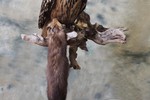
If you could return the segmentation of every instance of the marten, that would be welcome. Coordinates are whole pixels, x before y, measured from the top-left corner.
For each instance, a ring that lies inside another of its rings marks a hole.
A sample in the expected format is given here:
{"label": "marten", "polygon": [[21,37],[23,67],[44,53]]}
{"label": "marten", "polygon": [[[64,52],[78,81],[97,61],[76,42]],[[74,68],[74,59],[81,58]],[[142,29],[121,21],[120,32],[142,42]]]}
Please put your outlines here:
{"label": "marten", "polygon": [[67,82],[69,71],[69,67],[68,60],[66,55],[67,43],[66,35],[61,24],[56,20],[58,19],[53,19],[51,23],[48,24],[47,28],[48,50],[48,56],[47,73],[47,90],[48,100],[66,100],[67,90]]}

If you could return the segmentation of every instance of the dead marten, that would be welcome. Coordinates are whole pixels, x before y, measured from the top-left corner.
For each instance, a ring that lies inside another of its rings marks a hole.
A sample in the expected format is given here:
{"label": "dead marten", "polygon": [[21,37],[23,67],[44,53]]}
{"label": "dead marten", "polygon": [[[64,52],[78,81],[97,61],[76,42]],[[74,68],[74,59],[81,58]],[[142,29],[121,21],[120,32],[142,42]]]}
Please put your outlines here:
{"label": "dead marten", "polygon": [[48,57],[47,74],[47,86],[48,84],[47,90],[48,100],[64,100],[66,99],[67,89],[67,82],[69,70],[69,66],[67,56],[66,58],[67,41],[65,32],[64,32],[62,27],[60,23],[55,19],[54,18],[50,24],[48,24],[47,28],[48,50]]}

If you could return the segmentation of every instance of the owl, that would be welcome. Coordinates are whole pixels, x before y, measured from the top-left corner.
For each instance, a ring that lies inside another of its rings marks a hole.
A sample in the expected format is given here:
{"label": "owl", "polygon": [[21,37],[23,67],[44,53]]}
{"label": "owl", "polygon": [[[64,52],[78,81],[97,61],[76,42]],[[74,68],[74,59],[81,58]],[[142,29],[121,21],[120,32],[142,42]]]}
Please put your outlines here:
{"label": "owl", "polygon": [[43,0],[41,6],[40,15],[39,13],[38,27],[42,29],[43,29],[42,36],[45,37],[46,37],[46,30],[45,32],[47,24],[53,19],[56,18],[61,24],[65,24],[66,27],[68,27],[74,24],[74,22],[81,13],[82,13],[86,6],[87,2],[87,0]]}

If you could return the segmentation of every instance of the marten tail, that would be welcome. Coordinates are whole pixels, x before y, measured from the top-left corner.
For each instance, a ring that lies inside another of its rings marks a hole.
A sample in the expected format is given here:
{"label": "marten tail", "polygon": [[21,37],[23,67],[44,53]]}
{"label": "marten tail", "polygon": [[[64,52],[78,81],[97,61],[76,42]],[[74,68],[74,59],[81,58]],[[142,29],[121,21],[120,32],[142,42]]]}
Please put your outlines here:
{"label": "marten tail", "polygon": [[48,57],[47,74],[47,86],[48,84],[47,90],[48,100],[64,100],[66,99],[67,89],[67,82],[69,70],[68,58],[67,60],[66,54],[67,44],[66,35],[62,29],[59,29],[59,26],[57,26],[57,23],[52,23],[50,24],[55,24],[54,27],[51,27],[48,32],[49,33],[48,40],[49,38],[48,45]]}

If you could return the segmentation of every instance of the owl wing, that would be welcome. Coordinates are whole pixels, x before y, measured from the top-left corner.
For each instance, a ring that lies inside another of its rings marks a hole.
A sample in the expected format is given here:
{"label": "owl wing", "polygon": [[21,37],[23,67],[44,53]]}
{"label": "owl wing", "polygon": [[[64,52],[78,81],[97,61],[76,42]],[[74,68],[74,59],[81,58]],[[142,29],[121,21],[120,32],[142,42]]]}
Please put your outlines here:
{"label": "owl wing", "polygon": [[80,13],[78,14],[82,13],[85,8],[86,8],[87,0],[82,0],[82,5],[80,11]]}
{"label": "owl wing", "polygon": [[47,20],[50,20],[50,14],[56,1],[57,0],[42,0],[41,8],[38,21],[38,26],[39,28],[43,28],[44,25]]}
{"label": "owl wing", "polygon": [[[78,9],[78,12],[76,18],[78,18],[82,12],[84,12],[85,7],[86,9],[87,0],[81,0],[80,4],[81,2],[80,6],[74,7],[77,11]],[[75,4],[74,4],[75,6],[77,5]]]}

